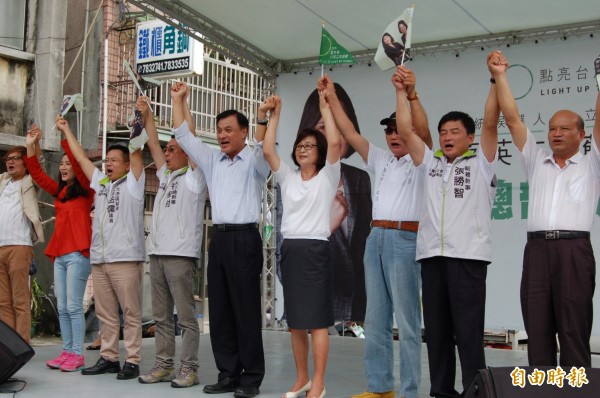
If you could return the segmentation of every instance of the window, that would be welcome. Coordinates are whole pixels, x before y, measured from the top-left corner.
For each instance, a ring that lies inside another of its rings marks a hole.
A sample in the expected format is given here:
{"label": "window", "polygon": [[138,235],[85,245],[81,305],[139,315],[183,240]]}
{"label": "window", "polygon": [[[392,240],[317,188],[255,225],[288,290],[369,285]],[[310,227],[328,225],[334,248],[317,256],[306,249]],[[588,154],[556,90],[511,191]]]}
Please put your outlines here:
{"label": "window", "polygon": [[25,35],[26,17],[27,1],[19,0],[20,1],[10,0],[0,0],[0,10],[3,10],[0,14],[0,46],[4,46],[20,50],[25,50]]}

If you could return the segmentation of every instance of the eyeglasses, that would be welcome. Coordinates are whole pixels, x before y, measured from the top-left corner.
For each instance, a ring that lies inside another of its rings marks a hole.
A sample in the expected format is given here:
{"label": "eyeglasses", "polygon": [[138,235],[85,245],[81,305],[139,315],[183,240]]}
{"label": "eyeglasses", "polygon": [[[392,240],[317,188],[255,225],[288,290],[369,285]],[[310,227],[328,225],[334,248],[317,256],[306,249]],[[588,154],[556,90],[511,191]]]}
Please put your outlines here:
{"label": "eyeglasses", "polygon": [[102,163],[106,164],[109,163],[116,163],[123,162],[123,160],[115,158],[105,158],[107,159],[102,159]]}
{"label": "eyeglasses", "polygon": [[386,135],[390,135],[398,131],[396,127],[387,127],[383,129]]}
{"label": "eyeglasses", "polygon": [[5,159],[6,164],[7,163],[13,161],[11,162],[16,162],[24,157],[20,156],[10,156]]}
{"label": "eyeglasses", "polygon": [[295,150],[298,151],[304,150],[307,152],[313,151],[311,150],[316,147],[317,147],[317,144],[298,144],[297,146],[296,144]]}

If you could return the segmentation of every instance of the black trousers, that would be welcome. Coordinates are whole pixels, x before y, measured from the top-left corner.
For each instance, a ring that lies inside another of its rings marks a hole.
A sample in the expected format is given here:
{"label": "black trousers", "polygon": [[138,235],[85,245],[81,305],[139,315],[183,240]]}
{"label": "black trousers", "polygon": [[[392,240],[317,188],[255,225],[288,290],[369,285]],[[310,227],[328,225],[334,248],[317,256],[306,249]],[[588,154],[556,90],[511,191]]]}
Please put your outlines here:
{"label": "black trousers", "polygon": [[208,284],[210,335],[213,353],[219,373],[219,380],[229,377],[240,380],[242,385],[259,387],[264,377],[265,368],[262,335],[260,278],[263,264],[262,243],[258,230],[253,228],[248,230],[234,231],[214,231],[210,242],[207,274]]}
{"label": "black trousers", "polygon": [[590,339],[593,319],[593,305],[592,301],[595,288],[595,261],[592,247],[589,239],[561,239],[555,240],[529,239],[525,247],[521,287],[521,303],[522,313],[528,338],[528,357],[530,366],[557,366],[557,333],[560,346],[560,366],[591,367]]}
{"label": "black trousers", "polygon": [[437,397],[458,397],[461,395],[454,389],[456,368],[455,343],[457,347],[461,365],[463,390],[466,390],[478,370],[486,367],[483,342],[486,290],[487,262],[474,260],[444,257],[435,257],[421,260],[423,310],[426,342],[428,353],[431,387],[430,395]]}

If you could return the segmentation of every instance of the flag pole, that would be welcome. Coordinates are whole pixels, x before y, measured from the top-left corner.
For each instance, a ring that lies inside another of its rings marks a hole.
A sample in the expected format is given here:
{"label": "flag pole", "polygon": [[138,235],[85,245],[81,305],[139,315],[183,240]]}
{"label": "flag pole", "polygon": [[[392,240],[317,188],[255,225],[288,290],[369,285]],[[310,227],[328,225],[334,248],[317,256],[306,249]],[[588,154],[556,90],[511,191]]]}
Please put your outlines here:
{"label": "flag pole", "polygon": [[[405,62],[405,60],[406,48],[405,48],[402,55],[401,66],[403,66]],[[416,3],[412,3],[414,4],[411,4],[410,8],[412,8],[413,10],[411,14],[411,25],[412,23],[412,14],[414,13],[414,8],[415,10]],[[412,42],[411,45],[412,47]]]}
{"label": "flag pole", "polygon": [[[321,64],[321,79],[324,75],[324,66],[325,65]],[[322,30],[323,30],[325,25],[325,21],[323,19],[321,22],[322,26]]]}

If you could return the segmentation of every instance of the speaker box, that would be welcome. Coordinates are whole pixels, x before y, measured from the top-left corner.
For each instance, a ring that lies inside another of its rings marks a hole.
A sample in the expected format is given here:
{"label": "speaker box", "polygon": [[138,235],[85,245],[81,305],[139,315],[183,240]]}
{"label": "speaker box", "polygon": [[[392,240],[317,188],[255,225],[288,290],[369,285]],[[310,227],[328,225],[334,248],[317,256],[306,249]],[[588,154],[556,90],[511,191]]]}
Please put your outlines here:
{"label": "speaker box", "polygon": [[0,321],[0,385],[8,379],[14,374],[32,358],[35,353],[31,346],[15,331],[4,322]]}
{"label": "speaker box", "polygon": [[[600,368],[579,368],[573,371],[568,367],[563,368],[562,387],[549,382],[549,376],[548,371],[554,371],[550,374],[556,373],[557,367],[541,366],[515,366],[511,367],[491,367],[479,370],[464,394],[464,398],[583,398],[600,397]],[[514,377],[524,376],[523,380]],[[524,379],[523,388],[519,385]],[[540,372],[544,373],[543,382]],[[531,383],[530,377],[534,380],[534,384]],[[539,376],[536,383],[535,375]],[[584,378],[588,383],[583,383]],[[573,385],[569,384],[572,379]],[[513,373],[516,368],[517,372]]]}

